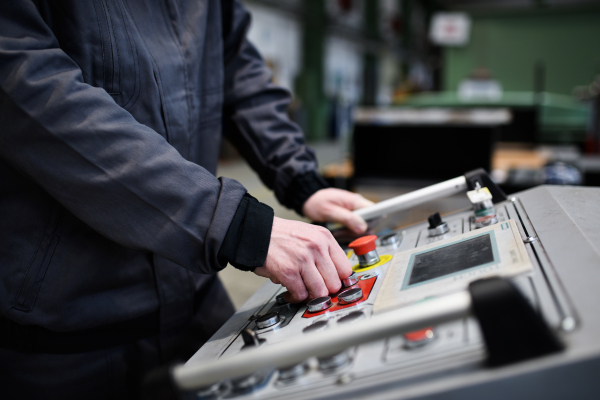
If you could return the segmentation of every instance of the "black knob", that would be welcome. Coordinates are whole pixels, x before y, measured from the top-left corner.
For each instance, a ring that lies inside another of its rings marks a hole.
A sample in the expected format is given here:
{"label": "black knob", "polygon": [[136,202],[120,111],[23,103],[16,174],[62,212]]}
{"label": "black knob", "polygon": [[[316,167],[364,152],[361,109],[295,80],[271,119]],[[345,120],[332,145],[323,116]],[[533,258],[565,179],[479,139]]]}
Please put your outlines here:
{"label": "black knob", "polygon": [[434,229],[438,227],[444,223],[439,213],[435,213],[428,217],[429,227],[429,229]]}
{"label": "black knob", "polygon": [[257,347],[261,345],[265,340],[266,339],[263,339],[259,338],[256,332],[252,330],[247,328],[242,331],[242,338],[244,342],[244,348],[249,347]]}

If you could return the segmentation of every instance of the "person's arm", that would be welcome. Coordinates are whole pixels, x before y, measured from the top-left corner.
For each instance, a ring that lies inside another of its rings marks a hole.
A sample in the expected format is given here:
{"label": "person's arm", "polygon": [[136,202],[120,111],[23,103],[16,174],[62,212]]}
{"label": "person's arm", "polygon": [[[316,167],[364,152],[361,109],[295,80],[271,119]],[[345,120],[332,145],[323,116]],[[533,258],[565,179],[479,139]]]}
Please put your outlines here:
{"label": "person's arm", "polygon": [[[250,15],[237,0],[222,1],[225,73],[224,123],[226,135],[247,160],[266,185],[274,190],[276,196],[282,204],[317,221],[327,220],[345,223],[358,233],[366,231],[366,225],[362,219],[352,214],[350,210],[371,204],[361,196],[345,191],[330,189],[317,172],[317,165],[314,153],[305,145],[304,135],[298,126],[289,120],[287,110],[290,100],[289,92],[273,84],[270,73],[257,50],[245,37],[250,24]],[[263,266],[233,265],[255,272],[287,287],[295,301],[322,296],[340,289],[340,280],[350,275],[351,270],[349,262],[329,231],[323,228],[299,222],[274,218],[269,232],[265,229],[253,229],[253,239],[245,239],[249,243],[268,243],[262,249],[265,256]],[[245,238],[238,229],[232,234],[228,233],[228,238],[235,237],[240,243]],[[228,249],[235,249],[235,245],[229,245]],[[246,253],[238,247],[238,253]],[[235,257],[230,251],[230,259]]]}
{"label": "person's arm", "polygon": [[117,105],[106,91],[84,83],[81,70],[60,48],[56,39],[31,0],[0,1],[0,158],[23,173],[23,179],[33,180],[76,216],[106,237],[125,246],[155,253],[194,271],[210,273],[226,265],[219,262],[217,254],[236,210],[246,191],[242,185],[233,180],[216,178],[202,167],[187,161],[158,133],[139,123],[126,111]]}
{"label": "person's arm", "polygon": [[306,146],[304,136],[300,128],[288,118],[287,111],[291,98],[288,91],[272,83],[272,75],[258,51],[246,38],[251,19],[247,10],[236,0],[221,1],[223,18],[225,77],[225,87],[224,110],[225,134],[259,175],[261,179],[269,188],[273,189],[278,200],[284,205],[302,214],[302,207],[306,200],[318,190],[328,187],[317,172],[317,165],[314,153]]}

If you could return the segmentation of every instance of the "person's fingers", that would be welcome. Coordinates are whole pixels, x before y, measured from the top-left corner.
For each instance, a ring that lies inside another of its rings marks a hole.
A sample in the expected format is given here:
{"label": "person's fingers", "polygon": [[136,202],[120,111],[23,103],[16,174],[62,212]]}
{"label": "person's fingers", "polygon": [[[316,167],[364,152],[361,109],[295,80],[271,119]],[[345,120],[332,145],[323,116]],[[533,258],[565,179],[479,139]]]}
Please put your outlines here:
{"label": "person's fingers", "polygon": [[329,295],[329,292],[322,276],[317,268],[314,264],[312,265],[304,265],[301,272],[302,280],[305,286],[308,291],[308,296],[310,299]]}
{"label": "person's fingers", "polygon": [[258,267],[253,270],[255,274],[269,279],[276,284],[281,284],[288,289],[288,295],[289,297],[288,302],[297,303],[305,300],[308,296],[308,292],[299,273],[293,275],[286,278],[280,279],[265,267]]}
{"label": "person's fingers", "polygon": [[334,264],[338,274],[338,279],[344,279],[352,274],[352,269],[351,264],[342,248],[336,243],[333,243],[329,248],[329,253],[332,260]]}
{"label": "person's fingers", "polygon": [[367,230],[368,226],[364,219],[351,211],[343,207],[339,206],[333,206],[329,211],[327,216],[329,221],[336,222],[340,223],[347,227],[356,233],[362,233]]}
{"label": "person's fingers", "polygon": [[[310,290],[306,284],[305,279],[298,274],[293,276],[288,277],[285,279],[281,279],[281,284],[287,289],[290,294],[291,298],[291,303],[296,303],[301,302],[305,300],[311,296]],[[324,283],[321,284],[324,286]]]}
{"label": "person's fingers", "polygon": [[316,262],[316,266],[318,270],[321,275],[329,293],[334,293],[340,290],[341,286],[341,281],[336,267],[330,256],[328,248],[325,248],[325,253],[318,256]]}
{"label": "person's fingers", "polygon": [[353,204],[353,210],[359,209],[361,208],[370,206],[375,204],[375,203],[365,198],[361,195],[360,194],[356,194]]}

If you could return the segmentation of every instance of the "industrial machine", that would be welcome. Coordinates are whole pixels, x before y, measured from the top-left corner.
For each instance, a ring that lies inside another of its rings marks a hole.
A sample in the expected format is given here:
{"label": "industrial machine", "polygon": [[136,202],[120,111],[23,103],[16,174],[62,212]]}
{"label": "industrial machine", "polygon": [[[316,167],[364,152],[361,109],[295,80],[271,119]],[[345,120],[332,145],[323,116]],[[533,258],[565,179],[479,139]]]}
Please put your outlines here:
{"label": "industrial machine", "polygon": [[347,252],[354,266],[354,274],[344,281],[341,292],[303,304],[286,303],[283,287],[267,282],[188,362],[169,371],[176,388],[200,399],[505,399],[509,398],[574,399],[600,398],[600,289],[600,188],[541,186],[507,198],[479,171],[356,211],[368,219],[468,189],[474,207],[448,215],[435,214],[423,223],[358,239],[350,244]]}

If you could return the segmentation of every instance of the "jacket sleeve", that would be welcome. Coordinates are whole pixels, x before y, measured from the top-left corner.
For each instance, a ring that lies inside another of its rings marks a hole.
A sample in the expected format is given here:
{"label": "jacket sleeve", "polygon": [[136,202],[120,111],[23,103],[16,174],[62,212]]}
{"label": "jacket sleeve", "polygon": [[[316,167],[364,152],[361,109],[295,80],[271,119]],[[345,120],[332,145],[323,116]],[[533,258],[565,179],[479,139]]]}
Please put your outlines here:
{"label": "jacket sleeve", "polygon": [[257,50],[245,37],[250,24],[250,14],[237,0],[222,1],[225,71],[225,101],[224,120],[225,134],[248,161],[266,185],[275,191],[276,196],[281,203],[300,212],[305,200],[318,190],[328,186],[317,172],[317,165],[314,153],[306,146],[303,134],[299,126],[288,119],[287,110],[290,100],[289,92],[271,82],[271,74]]}
{"label": "jacket sleeve", "polygon": [[217,255],[232,218],[246,190],[237,181],[216,178],[202,167],[187,161],[158,133],[139,123],[126,111],[117,105],[104,90],[85,84],[80,69],[60,48],[56,39],[30,0],[0,1],[0,157],[22,172],[25,179],[32,179],[72,213],[106,237],[125,246],[155,253],[194,271],[209,272],[224,267]]}

